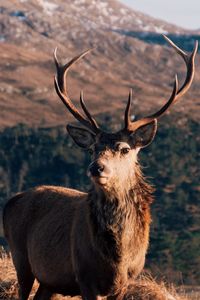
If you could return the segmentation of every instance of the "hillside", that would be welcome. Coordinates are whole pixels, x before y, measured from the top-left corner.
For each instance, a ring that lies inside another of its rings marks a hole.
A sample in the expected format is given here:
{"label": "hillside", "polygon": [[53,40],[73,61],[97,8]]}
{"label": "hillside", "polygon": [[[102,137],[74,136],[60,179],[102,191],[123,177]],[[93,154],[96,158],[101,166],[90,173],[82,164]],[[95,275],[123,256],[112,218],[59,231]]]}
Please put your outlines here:
{"label": "hillside", "polygon": [[[117,120],[122,117],[122,113],[129,88],[133,87],[136,111],[145,113],[158,107],[170,94],[174,75],[177,71],[182,79],[185,69],[183,62],[165,45],[161,33],[167,34],[185,49],[191,50],[195,39],[200,39],[196,32],[187,31],[159,20],[154,19],[131,9],[114,0],[100,1],[78,0],[74,1],[54,0],[2,0],[1,7],[2,31],[0,57],[1,78],[0,89],[0,127],[12,126],[18,123],[25,123],[31,126],[54,126],[63,124],[68,119],[72,120],[65,110],[55,94],[53,84],[54,67],[52,55],[54,48],[58,45],[58,55],[65,60],[92,46],[97,48],[73,69],[69,78],[70,86],[70,93],[77,103],[79,97],[79,93],[82,88],[89,107],[94,114],[108,113],[114,115]],[[198,70],[191,90],[183,101],[184,105],[177,105],[173,111],[177,110],[195,120],[199,119],[197,100],[199,96],[198,82],[200,78],[200,74]],[[110,106],[106,105],[109,100]],[[101,114],[100,119],[104,119]]]}

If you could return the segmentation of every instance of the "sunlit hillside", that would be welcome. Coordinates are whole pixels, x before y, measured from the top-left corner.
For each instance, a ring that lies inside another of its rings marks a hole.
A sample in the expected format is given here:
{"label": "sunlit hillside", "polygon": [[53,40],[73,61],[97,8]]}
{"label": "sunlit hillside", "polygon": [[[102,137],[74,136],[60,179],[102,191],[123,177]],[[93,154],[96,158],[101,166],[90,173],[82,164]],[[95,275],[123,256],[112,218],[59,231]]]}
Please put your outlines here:
{"label": "sunlit hillside", "polygon": [[[0,58],[1,79],[0,88],[0,127],[13,126],[19,123],[42,127],[61,125],[72,118],[65,110],[54,91],[53,78],[55,71],[53,56],[54,49],[58,46],[58,57],[64,61],[89,48],[96,47],[90,54],[73,68],[69,77],[70,94],[78,104],[80,90],[85,91],[85,100],[94,115],[98,116],[103,123],[104,118],[103,113],[111,115],[116,120],[121,120],[129,89],[133,87],[134,103],[134,114],[143,113],[149,113],[166,101],[170,94],[175,73],[179,73],[180,80],[184,78],[185,70],[184,63],[173,50],[168,47],[161,34],[167,34],[180,46],[187,50],[191,51],[195,42],[200,37],[195,32],[187,31],[175,26],[149,17],[133,10],[114,0],[104,1],[95,1],[33,0],[26,1],[14,0],[2,0],[1,16],[2,28]],[[181,117],[186,115],[199,121],[198,106],[199,90],[198,85],[200,74],[198,67],[193,85],[186,98],[183,99],[183,105],[176,105],[173,110],[179,112]]]}

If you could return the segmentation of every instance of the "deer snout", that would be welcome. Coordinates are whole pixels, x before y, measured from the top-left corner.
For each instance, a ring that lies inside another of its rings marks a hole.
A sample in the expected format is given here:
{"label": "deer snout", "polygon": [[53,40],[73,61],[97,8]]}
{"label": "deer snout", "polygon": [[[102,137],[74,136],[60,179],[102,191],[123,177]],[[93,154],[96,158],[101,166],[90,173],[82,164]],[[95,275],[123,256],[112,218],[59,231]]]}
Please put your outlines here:
{"label": "deer snout", "polygon": [[102,161],[99,161],[97,160],[93,162],[89,165],[88,170],[88,175],[94,177],[103,177],[107,178],[111,174],[111,170],[108,166],[107,164],[106,166],[106,162]]}

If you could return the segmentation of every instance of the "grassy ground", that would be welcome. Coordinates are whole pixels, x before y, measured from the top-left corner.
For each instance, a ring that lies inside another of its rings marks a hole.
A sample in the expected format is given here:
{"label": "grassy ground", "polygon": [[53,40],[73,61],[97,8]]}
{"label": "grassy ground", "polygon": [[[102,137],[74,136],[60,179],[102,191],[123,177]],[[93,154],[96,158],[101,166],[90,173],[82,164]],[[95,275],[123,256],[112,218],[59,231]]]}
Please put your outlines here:
{"label": "grassy ground", "polygon": [[[185,290],[183,287],[179,289],[179,294],[176,292],[174,287],[168,287],[168,289],[164,283],[157,284],[152,278],[146,276],[142,276],[135,284],[130,286],[126,292],[124,296],[124,300],[196,300],[200,299],[200,289],[195,290],[191,287],[189,287]],[[11,258],[7,257],[5,254],[1,254],[0,261],[0,299],[9,300],[14,300],[18,299],[16,274],[12,262]],[[36,281],[31,292],[29,299],[33,299],[34,294],[38,286]],[[66,299],[70,297],[64,297],[60,295],[55,295],[52,299],[56,300]],[[77,296],[74,300],[78,300]]]}

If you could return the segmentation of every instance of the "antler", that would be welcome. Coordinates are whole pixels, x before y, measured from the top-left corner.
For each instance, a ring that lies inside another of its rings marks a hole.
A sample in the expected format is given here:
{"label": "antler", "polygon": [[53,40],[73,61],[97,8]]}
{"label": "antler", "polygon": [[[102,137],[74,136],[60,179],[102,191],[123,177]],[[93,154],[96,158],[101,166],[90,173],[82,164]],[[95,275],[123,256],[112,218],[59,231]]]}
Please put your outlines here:
{"label": "antler", "polygon": [[83,57],[93,49],[89,49],[85,51],[79,55],[75,57],[66,64],[65,65],[61,65],[58,61],[57,56],[57,47],[54,52],[54,58],[57,71],[57,76],[54,77],[55,88],[58,95],[64,104],[74,117],[86,127],[90,129],[92,132],[97,133],[100,131],[98,124],[90,114],[84,103],[82,93],[80,97],[80,102],[83,110],[88,120],[84,117],[74,105],[71,100],[68,94],[67,89],[67,73],[72,65]]}
{"label": "antler", "polygon": [[193,51],[190,56],[172,42],[169,38],[164,35],[163,35],[166,40],[175,50],[183,59],[185,62],[187,70],[186,78],[183,84],[179,90],[178,87],[178,81],[177,76],[176,74],[172,93],[169,99],[163,107],[155,113],[146,117],[141,119],[134,122],[131,122],[129,115],[130,115],[130,94],[128,101],[125,114],[125,130],[128,130],[133,131],[140,127],[141,126],[150,123],[155,119],[157,119],[163,115],[169,108],[170,106],[176,102],[179,98],[185,94],[190,87],[194,77],[195,70],[195,66],[194,62],[195,58],[198,48],[198,42],[197,40]]}

